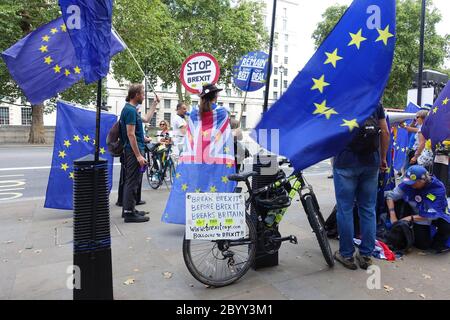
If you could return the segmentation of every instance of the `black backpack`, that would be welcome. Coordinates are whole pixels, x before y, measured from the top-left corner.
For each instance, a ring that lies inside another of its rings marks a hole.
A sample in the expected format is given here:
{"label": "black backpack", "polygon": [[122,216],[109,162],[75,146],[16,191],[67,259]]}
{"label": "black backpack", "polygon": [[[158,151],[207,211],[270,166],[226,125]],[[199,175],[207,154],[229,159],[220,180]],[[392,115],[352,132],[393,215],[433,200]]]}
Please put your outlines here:
{"label": "black backpack", "polygon": [[106,139],[107,147],[110,154],[114,157],[119,157],[122,155],[124,148],[123,143],[121,139],[120,120],[113,125],[108,134]]}
{"label": "black backpack", "polygon": [[381,129],[379,125],[379,121],[375,113],[364,122],[357,134],[349,145],[350,149],[356,153],[361,154],[370,154],[379,150]]}
{"label": "black backpack", "polygon": [[413,228],[413,222],[402,220],[398,220],[392,225],[391,229],[388,234],[386,239],[388,246],[394,250],[401,251],[405,251],[411,248],[415,241],[414,233]]}

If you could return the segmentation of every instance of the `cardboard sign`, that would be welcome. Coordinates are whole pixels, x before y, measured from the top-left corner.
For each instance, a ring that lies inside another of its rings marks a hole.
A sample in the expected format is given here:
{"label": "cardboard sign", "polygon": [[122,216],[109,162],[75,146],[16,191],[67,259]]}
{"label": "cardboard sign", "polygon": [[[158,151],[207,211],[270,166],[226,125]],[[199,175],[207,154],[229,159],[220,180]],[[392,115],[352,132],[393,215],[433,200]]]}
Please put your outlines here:
{"label": "cardboard sign", "polygon": [[245,237],[247,231],[245,207],[245,202],[243,194],[231,193],[186,193],[186,239],[195,240],[203,240],[240,239]]}
{"label": "cardboard sign", "polygon": [[215,84],[218,80],[220,75],[220,69],[219,65],[217,61],[211,54],[207,53],[196,53],[187,58],[184,62],[181,69],[180,75],[180,79],[182,83],[186,90],[194,94],[201,94],[202,86],[206,84],[211,83]]}

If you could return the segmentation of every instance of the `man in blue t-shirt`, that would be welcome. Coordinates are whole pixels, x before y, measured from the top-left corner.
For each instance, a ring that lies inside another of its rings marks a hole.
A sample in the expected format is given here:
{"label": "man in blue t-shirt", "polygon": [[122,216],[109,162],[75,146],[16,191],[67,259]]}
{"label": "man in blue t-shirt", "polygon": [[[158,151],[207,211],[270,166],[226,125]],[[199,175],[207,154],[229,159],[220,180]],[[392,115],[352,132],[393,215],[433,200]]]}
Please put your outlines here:
{"label": "man in blue t-shirt", "polygon": [[[120,115],[120,123],[121,137],[124,147],[124,171],[123,204],[123,216],[126,222],[144,222],[149,221],[149,217],[145,217],[145,212],[135,210],[136,202],[136,195],[139,185],[142,181],[142,176],[147,162],[144,156],[145,146],[145,141],[143,124],[143,120],[137,110],[137,106],[143,103],[145,96],[143,85],[139,84],[134,84],[130,86],[126,100],[127,102]],[[152,118],[159,100],[156,96],[154,102],[150,110],[144,117],[144,121],[147,122]]]}
{"label": "man in blue t-shirt", "polygon": [[[361,269],[367,269],[371,264],[371,257],[375,247],[376,227],[376,205],[379,170],[387,170],[387,163],[386,158],[390,140],[390,136],[383,107],[380,103],[373,115],[369,117],[356,135],[353,141],[341,152],[335,156],[334,161],[333,173],[337,206],[337,218],[339,237],[339,250],[335,254],[335,259],[349,269],[356,270],[357,266],[354,261],[355,248],[353,239],[354,235],[353,209],[356,201],[360,220],[361,244],[356,258]],[[373,132],[369,141],[364,141],[363,129],[368,133]],[[365,145],[372,146],[366,149]]]}

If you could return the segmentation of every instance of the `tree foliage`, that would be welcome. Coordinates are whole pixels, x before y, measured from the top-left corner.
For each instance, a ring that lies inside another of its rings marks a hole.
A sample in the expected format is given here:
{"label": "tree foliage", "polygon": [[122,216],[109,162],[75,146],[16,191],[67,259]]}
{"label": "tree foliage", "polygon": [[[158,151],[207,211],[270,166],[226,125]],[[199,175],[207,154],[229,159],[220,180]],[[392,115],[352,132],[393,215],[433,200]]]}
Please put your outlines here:
{"label": "tree foliage", "polygon": [[[406,101],[407,92],[410,88],[415,75],[418,71],[419,55],[420,29],[421,2],[414,0],[397,0],[397,40],[392,70],[389,81],[384,94],[383,101],[386,106],[397,108],[403,108]],[[424,68],[433,69],[448,72],[448,70],[443,70],[444,60],[450,56],[450,35],[441,36],[436,33],[436,25],[441,21],[442,17],[438,9],[434,7],[432,1],[427,1],[425,36],[425,45]],[[321,44],[339,20],[348,7],[335,5],[335,6],[328,7],[322,16],[323,20],[318,25],[312,36],[317,47]]]}

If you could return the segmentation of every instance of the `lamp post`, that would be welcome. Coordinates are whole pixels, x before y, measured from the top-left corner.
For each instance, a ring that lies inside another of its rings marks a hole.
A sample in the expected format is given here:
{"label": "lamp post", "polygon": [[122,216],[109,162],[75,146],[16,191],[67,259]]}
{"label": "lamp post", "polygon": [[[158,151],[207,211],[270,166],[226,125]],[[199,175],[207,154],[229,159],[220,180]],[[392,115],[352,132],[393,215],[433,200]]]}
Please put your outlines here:
{"label": "lamp post", "polygon": [[268,109],[268,104],[270,85],[271,76],[272,64],[272,59],[273,45],[275,29],[276,14],[276,10],[277,0],[274,0],[273,2],[272,23],[271,28],[271,32],[269,48],[269,54],[268,69],[269,71],[267,75],[265,91],[263,110],[264,114]]}
{"label": "lamp post", "polygon": [[282,64],[279,68],[280,73],[281,75],[280,90],[280,94],[279,96],[281,97],[283,93],[283,77],[285,70],[285,68]]}
{"label": "lamp post", "polygon": [[422,0],[421,19],[420,40],[420,48],[419,65],[418,84],[417,103],[420,108],[422,105],[422,89],[423,75],[424,53],[424,38],[425,26],[426,4],[426,0]]}

